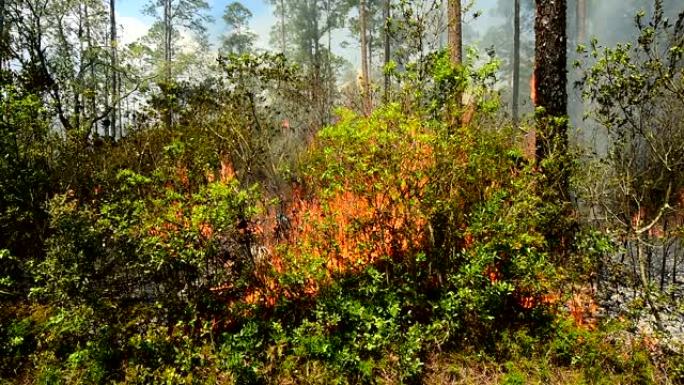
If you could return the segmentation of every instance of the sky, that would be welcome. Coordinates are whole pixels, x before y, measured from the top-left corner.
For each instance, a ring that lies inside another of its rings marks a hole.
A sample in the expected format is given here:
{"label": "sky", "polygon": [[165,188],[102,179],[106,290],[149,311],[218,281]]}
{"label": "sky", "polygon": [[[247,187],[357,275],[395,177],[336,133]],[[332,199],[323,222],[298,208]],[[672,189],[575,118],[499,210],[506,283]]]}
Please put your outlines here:
{"label": "sky", "polygon": [[[118,22],[122,29],[122,42],[126,44],[130,43],[145,35],[150,26],[154,21],[152,17],[143,14],[142,10],[147,1],[135,0],[119,0],[117,3],[117,12]],[[251,10],[253,14],[253,18],[250,24],[252,31],[258,34],[259,38],[257,45],[260,48],[268,48],[269,33],[272,26],[276,21],[272,13],[271,6],[264,0],[243,0],[241,3]],[[207,0],[211,7],[210,14],[214,18],[214,23],[208,27],[212,41],[216,42],[219,36],[224,32],[225,28],[222,18],[223,10],[233,0]]]}
{"label": "sky", "polygon": [[[123,44],[131,43],[144,36],[154,20],[149,16],[143,14],[142,9],[148,0],[117,0],[118,21],[121,28],[120,36]],[[610,36],[609,32],[622,31],[626,27],[631,28],[632,17],[624,17],[624,0],[602,0],[595,4],[590,15],[595,22],[590,31],[593,35],[606,38]],[[265,0],[241,0],[242,4],[252,11],[253,17],[250,24],[250,29],[259,36],[256,45],[258,49],[269,49],[269,38],[271,29],[277,22],[271,5]],[[499,24],[503,21],[492,14],[499,0],[475,0],[472,12],[481,10],[481,16],[475,20],[471,17],[472,13],[463,18],[468,25],[482,36],[492,24]],[[333,32],[333,51],[351,62],[354,67],[358,67],[360,62],[358,44],[354,38],[347,29]],[[215,50],[226,28],[222,16],[225,7],[234,0],[207,0],[211,8],[210,13],[215,22],[208,26],[211,41]],[[673,2],[675,4],[684,0],[664,0],[668,4]],[[344,40],[350,43],[346,48],[341,47]],[[628,23],[622,27],[619,23]],[[477,42],[465,42],[471,44]]]}
{"label": "sky", "polygon": [[[118,0],[117,5],[117,19],[122,29],[121,38],[123,44],[128,44],[144,36],[154,20],[149,16],[143,14],[142,10],[147,1],[139,0]],[[277,21],[273,13],[272,6],[265,0],[242,0],[242,4],[251,10],[253,15],[249,28],[258,35],[257,48],[269,49],[269,34],[272,27]],[[215,46],[221,35],[226,29],[222,19],[223,9],[234,0],[207,0],[211,8],[210,14],[214,19],[214,23],[208,27],[210,35],[210,40]],[[469,21],[475,29],[485,29],[487,24],[492,22],[491,11],[495,6],[497,0],[477,0],[475,4],[476,8],[482,11],[482,17],[474,21]],[[335,49],[336,53],[343,56],[355,64],[359,63],[357,50],[353,45],[347,48],[339,47]],[[351,36],[348,31],[340,31],[335,38],[340,43]]]}

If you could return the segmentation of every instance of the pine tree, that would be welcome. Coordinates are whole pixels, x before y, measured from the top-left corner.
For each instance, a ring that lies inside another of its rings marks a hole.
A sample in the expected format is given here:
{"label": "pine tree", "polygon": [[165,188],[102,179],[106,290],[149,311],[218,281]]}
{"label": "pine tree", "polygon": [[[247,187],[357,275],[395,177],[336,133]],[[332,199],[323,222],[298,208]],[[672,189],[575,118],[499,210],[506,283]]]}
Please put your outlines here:
{"label": "pine tree", "polygon": [[207,24],[213,20],[206,12],[210,9],[206,0],[151,0],[142,12],[157,19],[151,29],[150,37],[157,49],[163,56],[162,63],[158,63],[162,69],[166,83],[174,81],[174,67],[173,62],[178,51],[179,34],[182,30],[192,33],[197,41],[201,44],[206,44]]}
{"label": "pine tree", "polygon": [[[383,8],[383,25],[384,47],[384,65],[386,68],[389,64],[391,59],[391,47],[390,28],[391,6],[391,0],[385,0]],[[387,103],[389,102],[390,83],[390,77],[389,73],[384,73],[384,102]]]}
{"label": "pine tree", "polygon": [[202,45],[206,45],[207,38],[206,33],[207,29],[206,24],[213,20],[205,12],[210,8],[206,0],[151,0],[144,9],[144,13],[157,18],[148,36],[156,45],[156,56],[163,54],[162,62],[158,64],[163,74],[163,89],[167,100],[164,115],[164,120],[167,127],[173,125],[173,109],[170,95],[168,95],[171,85],[175,82],[174,69],[174,61],[178,47],[179,37],[181,29],[193,33],[196,40]]}
{"label": "pine tree", "polygon": [[[279,47],[291,61],[300,64],[309,79],[307,93],[311,101],[313,118],[318,125],[327,123],[331,116],[331,110],[334,96],[335,74],[339,61],[331,51],[333,32],[343,26],[346,17],[352,5],[349,0],[270,0],[274,7],[274,11],[280,22],[273,27],[271,38],[272,44]],[[324,40],[327,36],[327,45]]]}
{"label": "pine tree", "polygon": [[256,39],[256,35],[248,30],[248,24],[253,15],[251,11],[239,2],[235,1],[227,5],[224,12],[223,19],[230,30],[229,34],[224,36],[222,48],[228,52],[238,54],[246,53],[252,50],[254,43]]}
{"label": "pine tree", "polygon": [[367,36],[367,9],[365,0],[360,0],[359,9],[359,29],[360,37],[361,59],[362,72],[361,77],[363,104],[363,109],[365,114],[370,114],[372,106],[371,91],[370,85],[369,56]]}
{"label": "pine tree", "polygon": [[120,92],[118,64],[118,41],[117,36],[116,13],[115,0],[109,0],[110,8],[110,65],[111,101],[111,108],[112,108],[110,121],[112,137],[116,139],[118,120],[118,114],[120,111],[120,102],[119,98]]}
{"label": "pine tree", "polygon": [[461,0],[449,0],[448,5],[448,41],[451,60],[453,64],[462,64],[462,15]]}
{"label": "pine tree", "polygon": [[551,151],[555,150],[563,153],[567,144],[567,125],[564,121],[567,115],[567,73],[566,12],[567,8],[566,0],[537,0],[536,4],[537,12],[535,22],[536,43],[535,56],[536,60],[535,71],[536,105],[543,111],[539,116],[539,122],[537,130],[537,156],[540,160],[547,158]]}

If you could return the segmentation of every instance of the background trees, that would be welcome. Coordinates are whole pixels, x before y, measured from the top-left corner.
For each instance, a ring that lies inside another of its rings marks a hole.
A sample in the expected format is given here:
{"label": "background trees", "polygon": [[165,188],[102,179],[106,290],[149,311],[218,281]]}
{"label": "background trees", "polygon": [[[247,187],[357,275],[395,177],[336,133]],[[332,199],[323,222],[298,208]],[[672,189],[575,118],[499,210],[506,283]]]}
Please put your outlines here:
{"label": "background trees", "polygon": [[226,52],[240,54],[248,52],[252,49],[256,36],[253,32],[248,31],[248,23],[252,16],[252,12],[239,2],[234,2],[227,5],[223,17],[224,21],[230,30],[229,34],[223,39],[222,47]]}
{"label": "background trees", "polygon": [[183,60],[177,60],[180,51],[179,47],[181,32],[189,32],[200,46],[206,45],[206,23],[212,19],[205,13],[208,8],[208,3],[203,0],[151,0],[145,7],[144,12],[156,19],[151,29],[149,36],[156,58],[163,58],[157,62],[159,74],[163,74],[165,83],[171,82],[177,74],[182,73],[183,69],[177,67],[177,63]]}

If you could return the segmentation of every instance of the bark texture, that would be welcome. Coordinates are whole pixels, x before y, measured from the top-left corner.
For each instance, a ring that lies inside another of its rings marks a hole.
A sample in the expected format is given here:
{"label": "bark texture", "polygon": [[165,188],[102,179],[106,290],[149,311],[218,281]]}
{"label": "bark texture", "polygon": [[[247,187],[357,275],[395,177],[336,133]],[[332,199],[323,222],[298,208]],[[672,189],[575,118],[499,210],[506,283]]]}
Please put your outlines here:
{"label": "bark texture", "polygon": [[462,19],[461,15],[462,11],[461,6],[461,0],[449,0],[448,5],[448,41],[451,60],[453,64],[462,64]]}
{"label": "bark texture", "polygon": [[3,68],[5,59],[7,55],[5,44],[4,24],[5,16],[5,0],[0,0],[0,68]]}
{"label": "bark texture", "polygon": [[543,112],[538,115],[537,140],[537,156],[540,160],[546,158],[553,149],[563,151],[567,143],[567,125],[562,122],[552,122],[553,118],[563,118],[567,116],[567,71],[566,67],[567,59],[566,17],[567,5],[566,0],[536,0],[536,10],[535,29],[536,37],[535,56],[536,60],[534,74],[535,84],[536,106],[542,108]]}

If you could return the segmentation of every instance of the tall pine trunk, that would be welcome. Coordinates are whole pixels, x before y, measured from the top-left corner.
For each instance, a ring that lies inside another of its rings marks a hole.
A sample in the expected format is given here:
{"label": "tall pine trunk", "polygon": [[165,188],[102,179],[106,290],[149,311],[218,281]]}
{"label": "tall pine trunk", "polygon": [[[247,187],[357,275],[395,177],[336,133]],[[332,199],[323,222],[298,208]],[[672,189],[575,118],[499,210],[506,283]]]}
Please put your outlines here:
{"label": "tall pine trunk", "polygon": [[171,0],[165,0],[164,3],[164,62],[166,97],[165,125],[169,129],[173,123],[173,114],[169,92],[170,92],[170,84],[172,75],[171,70],[172,53],[171,48],[172,31],[171,10]]}
{"label": "tall pine trunk", "polygon": [[512,113],[513,123],[517,128],[519,121],[519,105],[520,83],[520,36],[521,32],[520,15],[520,0],[515,0],[514,7],[514,38],[513,61],[513,84],[512,107]]}
{"label": "tall pine trunk", "polygon": [[577,40],[577,44],[583,44],[586,40],[587,28],[586,23],[587,9],[587,5],[586,0],[577,0],[576,21]]}
{"label": "tall pine trunk", "polygon": [[321,42],[320,44],[321,33],[319,23],[319,7],[318,0],[313,0],[311,4],[310,12],[313,16],[312,39],[314,52],[313,52],[315,99],[318,106],[318,118],[321,125],[325,125],[325,120],[326,114],[325,112],[326,104],[322,73]]}
{"label": "tall pine trunk", "polygon": [[[93,35],[91,25],[91,20],[87,3],[84,8],[84,12],[86,24],[86,33],[87,51],[90,57],[93,53]],[[97,107],[96,92],[90,92],[88,98],[86,108],[88,116],[93,117],[98,114]],[[89,69],[88,87],[95,90],[97,83],[95,72],[95,66],[90,62]],[[98,130],[97,123],[91,125],[90,130],[90,135],[94,136],[98,136]]]}
{"label": "tall pine trunk", "polygon": [[362,70],[362,77],[363,109],[365,114],[370,114],[372,106],[371,104],[370,83],[369,61],[368,54],[367,25],[366,2],[365,0],[360,0],[359,12],[360,24],[360,34]]}
{"label": "tall pine trunk", "polygon": [[6,45],[4,28],[5,12],[5,0],[0,0],[0,69],[4,68],[4,64],[7,54],[7,50]]}
{"label": "tall pine trunk", "polygon": [[[77,77],[73,93],[74,101],[74,127],[80,131],[82,122],[82,117],[83,113],[82,109],[83,105],[82,104],[85,93],[85,86],[84,75],[86,63],[84,58],[87,56],[84,46],[85,41],[84,36],[85,30],[84,5],[79,4],[78,7],[78,18],[77,33],[79,45],[78,56],[78,67]],[[87,9],[87,4],[85,6]]]}
{"label": "tall pine trunk", "polygon": [[[565,0],[536,0],[536,6],[535,31],[536,35],[535,54],[536,63],[534,71],[536,94],[536,106],[543,109],[538,118],[536,154],[539,160],[546,159],[553,150],[564,153],[567,143],[567,124],[564,120],[567,116],[567,73],[566,64],[567,60],[566,17],[567,5]],[[563,118],[558,120],[553,118]]]}
{"label": "tall pine trunk", "polygon": [[[455,66],[460,66],[462,63],[462,17],[461,0],[449,0],[447,5],[448,27],[448,45],[451,63]],[[462,105],[462,93],[460,87],[457,88],[452,96],[452,102],[446,112],[446,118],[449,126],[453,128],[462,125],[464,122],[461,109]]]}
{"label": "tall pine trunk", "polygon": [[462,31],[461,0],[449,0],[448,5],[448,40],[450,56],[452,63],[457,64],[462,64]]}
{"label": "tall pine trunk", "polygon": [[[390,28],[389,24],[390,20],[390,6],[391,8],[390,0],[385,0],[384,3],[383,17],[384,23],[384,65],[386,69],[390,61],[390,57],[391,53],[390,48]],[[387,103],[389,102],[390,76],[387,72],[384,75],[384,102]]]}
{"label": "tall pine trunk", "polygon": [[165,82],[170,82],[171,78],[171,39],[172,35],[171,28],[171,0],[165,0],[164,3],[164,48]]}
{"label": "tall pine trunk", "polygon": [[326,110],[327,113],[326,118],[326,124],[330,124],[332,120],[331,110],[333,105],[334,87],[335,87],[332,66],[332,26],[331,3],[330,5],[331,0],[326,0],[326,13],[327,17],[326,24],[327,34],[326,73],[327,87]]}
{"label": "tall pine trunk", "polygon": [[110,0],[110,51],[111,61],[110,65],[111,67],[110,71],[111,75],[111,97],[112,107],[110,121],[113,139],[116,139],[118,123],[119,97],[119,89],[118,68],[117,46],[118,42],[117,37],[116,12],[115,4],[116,0]]}
{"label": "tall pine trunk", "polygon": [[567,58],[566,19],[567,5],[566,0],[536,0],[535,36],[535,64],[534,73],[536,96],[536,151],[537,164],[545,178],[539,186],[538,193],[544,201],[555,204],[556,209],[543,231],[555,258],[559,261],[565,260],[572,241],[575,225],[571,205],[569,205],[569,170],[567,157],[567,109],[568,105],[567,80]]}

